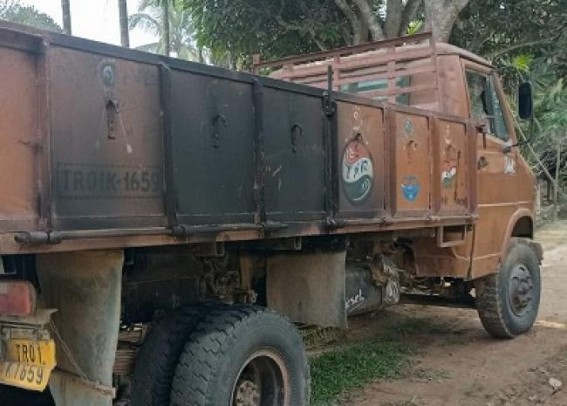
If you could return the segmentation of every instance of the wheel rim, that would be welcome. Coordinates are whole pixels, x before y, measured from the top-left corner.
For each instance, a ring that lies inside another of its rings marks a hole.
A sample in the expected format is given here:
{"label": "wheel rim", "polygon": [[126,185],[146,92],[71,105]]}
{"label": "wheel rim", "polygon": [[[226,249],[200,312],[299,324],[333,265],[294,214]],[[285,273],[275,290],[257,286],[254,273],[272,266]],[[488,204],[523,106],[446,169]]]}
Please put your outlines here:
{"label": "wheel rim", "polygon": [[261,406],[265,405],[276,406],[282,406],[289,405],[289,373],[281,356],[272,350],[262,350],[254,353],[245,361],[233,385],[231,400],[230,404],[233,406]]}
{"label": "wheel rim", "polygon": [[523,264],[517,264],[512,270],[510,274],[508,289],[508,296],[510,307],[514,314],[518,316],[522,316],[531,310],[534,297],[534,289],[532,277],[527,267]]}

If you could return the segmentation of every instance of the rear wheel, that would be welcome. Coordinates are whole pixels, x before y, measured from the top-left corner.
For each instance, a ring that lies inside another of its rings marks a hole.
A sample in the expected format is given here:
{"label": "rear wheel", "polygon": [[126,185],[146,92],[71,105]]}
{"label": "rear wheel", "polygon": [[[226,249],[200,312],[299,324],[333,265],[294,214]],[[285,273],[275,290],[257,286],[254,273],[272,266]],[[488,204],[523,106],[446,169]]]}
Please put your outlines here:
{"label": "rear wheel", "polygon": [[188,341],[178,363],[172,388],[171,405],[232,405],[252,406],[307,405],[309,401],[309,388],[310,380],[309,369],[301,338],[294,325],[282,316],[256,306],[233,306],[213,311],[201,322]]}
{"label": "rear wheel", "polygon": [[0,384],[0,404],[8,406],[17,406],[21,405],[30,406],[56,406],[49,390],[49,388],[42,392],[35,392]]}
{"label": "rear wheel", "polygon": [[484,327],[491,335],[501,338],[511,338],[526,332],[532,327],[536,319],[539,307],[541,287],[539,260],[536,252],[527,240],[513,237],[507,255],[498,273],[488,276],[477,282],[477,306],[480,318]]}
{"label": "rear wheel", "polygon": [[184,347],[186,341],[199,322],[208,307],[196,306],[184,309],[154,323],[151,330],[138,355],[134,371],[130,398],[133,406],[168,406],[170,402],[171,385],[176,365]]}

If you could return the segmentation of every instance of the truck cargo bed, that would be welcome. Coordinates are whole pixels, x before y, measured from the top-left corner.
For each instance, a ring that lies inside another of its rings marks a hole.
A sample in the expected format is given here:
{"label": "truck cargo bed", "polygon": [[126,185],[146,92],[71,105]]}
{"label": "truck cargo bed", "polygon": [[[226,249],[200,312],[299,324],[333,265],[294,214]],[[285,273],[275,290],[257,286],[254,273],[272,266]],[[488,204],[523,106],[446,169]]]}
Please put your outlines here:
{"label": "truck cargo bed", "polygon": [[474,223],[476,208],[476,128],[467,120],[434,112],[388,104],[359,97],[139,52],[67,36],[37,31],[3,22],[0,26],[0,73],[2,78],[0,136],[0,253],[11,253],[289,237],[341,233],[370,232]]}

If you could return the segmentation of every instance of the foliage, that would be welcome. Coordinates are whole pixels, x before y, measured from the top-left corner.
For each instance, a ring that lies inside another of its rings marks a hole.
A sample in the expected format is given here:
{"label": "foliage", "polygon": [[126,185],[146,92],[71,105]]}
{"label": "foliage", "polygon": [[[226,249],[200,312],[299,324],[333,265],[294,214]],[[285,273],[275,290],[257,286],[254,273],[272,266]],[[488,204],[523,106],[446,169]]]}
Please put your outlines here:
{"label": "foliage", "polygon": [[[190,60],[198,60],[198,51],[195,45],[193,22],[189,12],[180,2],[170,2],[169,11],[169,38],[171,52],[178,58]],[[141,28],[157,37],[158,41],[138,47],[138,49],[148,52],[159,53],[165,54],[164,42],[162,40],[164,33],[163,15],[161,6],[157,0],[142,0],[137,13],[133,14],[129,17],[129,24],[130,28]]]}
{"label": "foliage", "polygon": [[49,15],[40,12],[32,6],[21,5],[18,0],[0,0],[0,19],[35,27],[41,29],[58,32],[62,32],[61,28]]}
{"label": "foliage", "polygon": [[533,132],[534,136],[529,146],[523,146],[524,151],[538,175],[542,175],[544,171],[537,161],[542,162],[548,172],[555,176],[557,140],[565,137],[567,126],[567,93],[564,82],[560,78],[564,77],[567,73],[567,0],[471,0],[469,4],[463,11],[452,32],[451,41],[455,44],[487,58],[496,66],[512,103],[514,103],[516,89],[520,82],[528,80],[533,83],[535,96],[534,127],[530,129],[528,123],[520,123],[520,131],[526,134]]}
{"label": "foliage", "polygon": [[463,11],[452,32],[451,43],[488,58],[500,69],[509,91],[513,89],[522,75],[518,75],[519,71],[509,67],[518,67],[520,60],[515,58],[524,58],[523,69],[524,73],[530,59],[542,61],[551,67],[560,75],[567,73],[567,59],[565,51],[567,47],[567,0],[471,0]]}
{"label": "foliage", "polygon": [[[514,86],[523,81],[530,81],[533,87],[534,101],[534,108],[533,121],[521,121],[516,118],[516,127],[522,153],[538,177],[545,178],[552,180],[556,174],[558,141],[560,142],[561,160],[560,171],[564,168],[567,161],[567,138],[565,137],[567,129],[567,87],[563,79],[558,77],[557,69],[553,66],[543,57],[535,58],[533,56],[521,54],[502,62],[501,72],[506,76],[516,78],[512,81]],[[510,90],[508,94],[508,100],[512,107],[512,113],[516,112],[515,88],[508,86]],[[560,178],[566,178],[567,174],[560,174]]]}
{"label": "foliage", "polygon": [[413,35],[417,34],[423,30],[424,26],[424,22],[421,20],[414,20],[409,23],[409,24],[407,28],[406,35]]}
{"label": "foliage", "polygon": [[253,1],[243,0],[218,1],[210,0],[196,0],[186,3],[191,12],[198,33],[197,38],[200,44],[208,47],[215,53],[227,52],[238,57],[246,57],[255,53],[260,53],[267,58],[311,52],[318,49],[314,37],[325,47],[343,46],[340,30],[341,24],[335,8],[330,7],[330,0],[315,0],[309,3],[295,0],[284,2],[264,0],[256,8]]}
{"label": "foliage", "polygon": [[374,340],[352,344],[346,347],[333,350],[312,358],[310,363],[312,378],[312,405],[323,405],[332,404],[340,396],[349,390],[362,387],[375,379],[395,377],[401,370],[407,358],[411,353],[409,349],[395,342]]}
{"label": "foliage", "polygon": [[[259,52],[264,59],[270,59],[355,44],[402,35],[408,32],[415,32],[423,27],[424,16],[430,15],[435,21],[430,21],[429,27],[440,32],[449,30],[460,11],[469,0],[428,0],[424,7],[423,0],[222,0],[183,0],[193,17],[199,43],[217,52],[228,52],[241,59]],[[436,20],[439,15],[446,17]]]}
{"label": "foliage", "polygon": [[[552,176],[556,176],[556,170],[564,167],[567,160],[567,139],[566,135],[567,125],[567,86],[562,78],[558,79],[551,73],[548,74],[535,80],[535,127],[534,131],[535,135],[531,143],[532,147],[547,170]],[[557,168],[557,153],[558,145],[561,152],[560,168]],[[542,172],[542,168],[536,166],[538,175]]]}

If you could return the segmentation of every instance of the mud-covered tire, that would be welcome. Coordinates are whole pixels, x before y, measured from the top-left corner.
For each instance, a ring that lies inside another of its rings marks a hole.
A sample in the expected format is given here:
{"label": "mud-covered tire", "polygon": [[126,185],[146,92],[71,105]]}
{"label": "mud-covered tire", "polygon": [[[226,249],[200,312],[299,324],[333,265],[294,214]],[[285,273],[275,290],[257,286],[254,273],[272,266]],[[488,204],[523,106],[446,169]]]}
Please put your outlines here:
{"label": "mud-covered tire", "polygon": [[170,402],[171,385],[178,360],[190,335],[208,309],[200,306],[196,306],[183,309],[167,317],[154,322],[150,331],[138,355],[135,366],[132,381],[130,399],[132,406],[168,406]]}
{"label": "mud-covered tire", "polygon": [[476,283],[477,307],[481,322],[486,331],[497,338],[512,338],[530,330],[536,319],[539,308],[541,289],[539,259],[537,253],[527,240],[519,238],[512,238],[505,261],[497,273],[486,277]]}
{"label": "mud-covered tire", "polygon": [[175,406],[188,405],[205,406],[240,404],[234,400],[247,398],[266,406],[287,405],[301,406],[309,404],[310,386],[310,373],[301,337],[294,325],[285,318],[271,311],[255,306],[238,305],[214,310],[201,322],[186,344],[176,369],[172,387],[171,404]]}

